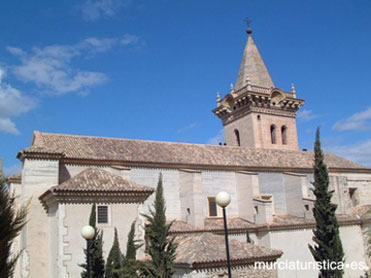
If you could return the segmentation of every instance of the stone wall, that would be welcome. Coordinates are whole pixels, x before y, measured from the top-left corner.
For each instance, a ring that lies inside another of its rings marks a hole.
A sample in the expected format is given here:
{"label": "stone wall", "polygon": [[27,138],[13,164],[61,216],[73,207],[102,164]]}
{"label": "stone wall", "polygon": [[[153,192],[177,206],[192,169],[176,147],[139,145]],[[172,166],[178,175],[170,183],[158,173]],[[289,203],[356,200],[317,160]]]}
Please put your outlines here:
{"label": "stone wall", "polygon": [[[92,204],[69,204],[65,205],[65,216],[64,220],[59,222],[60,230],[66,229],[65,233],[59,235],[59,248],[62,248],[63,252],[59,254],[59,269],[65,271],[64,273],[60,273],[58,277],[79,277],[82,270],[79,264],[84,263],[85,257],[82,249],[86,248],[86,242],[81,236],[81,231],[82,227],[88,224]],[[121,251],[125,254],[126,250],[127,236],[130,230],[132,222],[138,219],[138,204],[107,204],[109,207],[109,224],[97,224],[97,228],[103,232],[103,254],[106,259],[112,246],[114,235],[114,228],[117,227]]]}
{"label": "stone wall", "polygon": [[275,213],[280,214],[287,214],[287,202],[286,198],[285,187],[282,173],[259,173],[259,185],[261,194],[269,194],[273,195],[273,201],[274,209]]}
{"label": "stone wall", "polygon": [[353,197],[351,201],[353,205],[362,205],[371,204],[371,174],[353,173],[338,173],[337,176],[344,176],[347,178],[347,182],[348,188],[352,188],[356,189],[352,197]]}
{"label": "stone wall", "polygon": [[59,170],[59,162],[56,160],[47,160],[25,159],[22,172],[22,201],[25,202],[31,198],[30,212],[27,217],[28,222],[21,235],[22,241],[21,248],[25,249],[20,258],[21,266],[21,270],[23,278],[48,278],[52,277],[51,271],[52,269],[51,265],[50,246],[49,222],[44,209],[38,199],[38,197],[51,187],[58,184]]}

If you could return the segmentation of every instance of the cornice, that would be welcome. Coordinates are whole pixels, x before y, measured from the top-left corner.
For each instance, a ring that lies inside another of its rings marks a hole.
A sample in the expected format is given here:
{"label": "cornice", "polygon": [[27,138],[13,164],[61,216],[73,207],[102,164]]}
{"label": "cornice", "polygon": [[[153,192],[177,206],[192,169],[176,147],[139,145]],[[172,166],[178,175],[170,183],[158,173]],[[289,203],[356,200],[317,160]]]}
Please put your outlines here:
{"label": "cornice", "polygon": [[[235,259],[231,259],[231,267],[252,265],[254,262],[258,261],[262,261],[267,262],[274,261],[281,257],[283,253],[267,256],[258,256],[250,258]],[[211,269],[215,268],[226,267],[227,265],[227,261],[225,260],[220,260],[218,261],[197,262],[196,262],[191,265],[190,268],[193,269]]]}
{"label": "cornice", "polygon": [[[254,112],[291,117],[296,117],[296,111],[304,104],[304,100],[295,98],[289,93],[283,91],[277,88],[273,88],[268,92],[256,92],[245,90],[226,95],[220,102],[220,105],[211,111],[222,120],[224,125],[225,124],[249,113]],[[274,93],[282,95],[282,99],[276,105],[272,100],[272,96]]]}
{"label": "cornice", "polygon": [[128,203],[135,203],[140,204],[144,202],[154,191],[144,191],[140,192],[136,191],[131,192],[129,191],[121,192],[116,190],[114,191],[100,191],[88,190],[84,191],[78,190],[56,190],[50,189],[42,194],[39,199],[45,209],[47,210],[55,204],[90,204],[99,202],[100,203],[121,203],[119,204]]}

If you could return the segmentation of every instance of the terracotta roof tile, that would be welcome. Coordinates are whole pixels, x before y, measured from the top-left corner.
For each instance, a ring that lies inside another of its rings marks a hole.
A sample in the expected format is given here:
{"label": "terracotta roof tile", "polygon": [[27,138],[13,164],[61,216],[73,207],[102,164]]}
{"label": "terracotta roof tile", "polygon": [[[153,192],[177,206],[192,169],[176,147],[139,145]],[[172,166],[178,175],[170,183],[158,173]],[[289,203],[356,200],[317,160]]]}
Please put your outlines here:
{"label": "terracotta roof tile", "polygon": [[[183,221],[178,220],[174,221],[171,227],[171,233],[175,233],[179,234],[184,233],[188,233],[213,232],[217,232],[224,231],[224,225],[223,218],[205,218],[204,223],[204,228],[197,228]],[[228,228],[230,231],[251,229],[258,227],[256,225],[248,221],[238,217],[229,217],[227,221],[228,221]]]}
{"label": "terracotta roof tile", "polygon": [[77,175],[58,185],[49,189],[53,192],[74,191],[94,191],[127,192],[146,192],[151,193],[155,190],[150,187],[144,186],[137,184],[132,181],[125,179],[120,176],[116,175],[104,170],[97,168],[88,168],[83,171]]}
{"label": "terracotta roof tile", "polygon": [[[254,228],[257,226],[256,225],[246,220],[239,217],[228,217],[227,220],[228,229],[243,229]],[[224,229],[224,225],[223,218],[206,218],[204,222],[206,230],[207,229],[211,229],[209,230],[218,229]]]}
{"label": "terracotta roof tile", "polygon": [[[315,224],[315,220],[313,216],[304,217],[300,217],[288,214],[283,214],[285,215],[275,215],[273,218],[273,222],[268,225],[272,227],[279,226],[300,226],[313,225]],[[359,221],[359,218],[352,214],[336,214],[339,223],[344,223],[356,221]]]}
{"label": "terracotta roof tile", "polygon": [[[110,138],[60,134],[45,133],[34,131],[34,145],[21,151],[18,155],[19,158],[23,155],[49,153],[60,155],[67,159],[78,159],[97,160],[116,161],[125,163],[150,164],[194,165],[212,167],[237,167],[278,168],[302,168],[311,169],[313,164],[313,152],[283,150],[261,149],[227,146],[217,146],[213,145],[167,142]],[[326,160],[329,168],[350,169],[362,169],[371,170],[362,166],[332,154],[326,154]]]}
{"label": "terracotta roof tile", "polygon": [[360,206],[357,206],[353,208],[352,213],[357,216],[361,217],[362,220],[367,221],[365,220],[370,221],[371,219],[371,205],[364,205]]}
{"label": "terracotta roof tile", "polygon": [[21,173],[17,173],[12,175],[7,177],[7,181],[8,183],[12,183],[21,184],[22,180],[22,175]]}
{"label": "terracotta roof tile", "polygon": [[[214,265],[226,265],[225,242],[224,236],[216,235],[209,233],[201,233],[199,234],[193,234],[190,236],[178,235],[176,238],[176,243],[178,243],[177,253],[175,263],[179,265],[187,265],[192,268],[199,268],[196,266]],[[229,239],[230,253],[232,265],[238,265],[245,264],[260,260],[274,260],[282,255],[282,251],[270,249],[265,247],[250,244],[233,239]]]}

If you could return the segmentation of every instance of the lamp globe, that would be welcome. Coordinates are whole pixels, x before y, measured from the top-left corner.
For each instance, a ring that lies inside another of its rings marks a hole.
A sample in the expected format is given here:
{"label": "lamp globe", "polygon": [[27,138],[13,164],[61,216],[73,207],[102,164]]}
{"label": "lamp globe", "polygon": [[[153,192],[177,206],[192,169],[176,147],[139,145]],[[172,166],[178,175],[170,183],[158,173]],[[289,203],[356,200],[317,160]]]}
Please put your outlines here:
{"label": "lamp globe", "polygon": [[81,231],[81,234],[84,239],[89,240],[93,239],[95,235],[95,230],[92,226],[88,225],[87,225],[83,227]]}
{"label": "lamp globe", "polygon": [[231,199],[230,195],[226,192],[225,191],[221,191],[216,195],[216,199],[215,199],[217,204],[221,207],[226,207],[230,204],[231,200]]}

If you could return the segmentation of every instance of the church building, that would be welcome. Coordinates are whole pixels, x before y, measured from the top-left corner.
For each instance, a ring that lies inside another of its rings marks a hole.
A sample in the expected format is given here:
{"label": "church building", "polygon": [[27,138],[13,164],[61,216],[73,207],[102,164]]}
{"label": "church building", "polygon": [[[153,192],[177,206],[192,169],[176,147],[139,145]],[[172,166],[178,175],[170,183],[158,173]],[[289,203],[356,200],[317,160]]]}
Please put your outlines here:
{"label": "church building", "polygon": [[[196,144],[62,134],[34,131],[30,146],[20,151],[17,156],[23,165],[22,172],[9,178],[9,182],[18,195],[20,203],[31,199],[28,221],[15,247],[23,251],[17,266],[15,278],[79,278],[82,270],[79,264],[83,263],[85,242],[80,235],[81,228],[87,224],[92,204],[97,204],[97,225],[104,233],[104,254],[106,258],[112,244],[115,226],[118,231],[121,250],[125,250],[127,236],[131,225],[135,221],[137,239],[144,241],[145,214],[153,203],[154,193],[161,172],[163,178],[164,192],[167,208],[167,220],[175,220],[171,232],[177,236],[178,248],[175,263],[176,273],[174,277],[197,278],[227,277],[223,222],[221,209],[216,204],[215,197],[218,192],[225,191],[231,195],[231,202],[227,209],[233,277],[275,278],[307,278],[318,277],[315,269],[261,268],[254,267],[254,262],[314,262],[307,245],[312,243],[313,230],[315,223],[312,213],[314,196],[311,190],[313,178],[313,152],[299,150],[296,122],[297,112],[304,103],[297,95],[294,85],[290,92],[276,88],[253,39],[251,29],[247,29],[248,37],[236,83],[223,98],[218,92],[216,107],[212,111],[221,121],[224,127],[225,145]],[[346,263],[354,262],[367,264],[365,232],[371,225],[371,169],[327,152],[324,157],[330,173],[330,188],[334,190],[333,201],[338,205],[337,212]],[[360,269],[345,268],[345,278],[358,277],[364,272]],[[138,252],[138,259],[142,259],[145,255],[143,246]]]}

